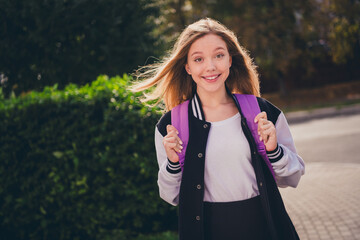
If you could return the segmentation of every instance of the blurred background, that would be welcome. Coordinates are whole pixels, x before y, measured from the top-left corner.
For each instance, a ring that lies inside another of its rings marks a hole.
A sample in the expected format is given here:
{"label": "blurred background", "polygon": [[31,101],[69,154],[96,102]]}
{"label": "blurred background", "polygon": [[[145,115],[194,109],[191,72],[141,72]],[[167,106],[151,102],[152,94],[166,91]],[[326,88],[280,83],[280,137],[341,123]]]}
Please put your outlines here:
{"label": "blurred background", "polygon": [[249,50],[259,68],[263,93],[278,92],[284,97],[294,90],[315,88],[335,83],[342,83],[360,80],[360,28],[359,0],[317,0],[295,1],[276,0],[266,1],[225,0],[221,1],[211,0],[144,0],[124,1],[56,0],[50,1],[30,0],[28,1],[1,1],[0,6],[1,15],[0,50],[1,57],[0,64],[1,84],[4,94],[9,95],[12,90],[17,95],[33,90],[42,90],[44,86],[56,84],[61,88],[70,83],[84,84],[93,81],[99,74],[106,74],[111,76],[132,73],[139,67],[153,62],[165,55],[167,50],[171,47],[179,34],[187,25],[203,17],[211,17],[226,25],[236,33],[241,44]]}
{"label": "blurred background", "polygon": [[[360,103],[360,0],[311,0],[297,1],[275,0],[134,0],[130,1],[120,0],[0,0],[0,183],[0,239],[176,239],[176,210],[159,200],[156,183],[157,171],[153,143],[153,127],[161,115],[157,110],[139,103],[138,95],[125,90],[134,78],[130,77],[139,67],[156,62],[166,55],[183,29],[194,21],[207,17],[216,19],[235,32],[241,44],[248,49],[259,69],[262,95],[286,112],[326,107],[353,105]],[[298,124],[297,133],[314,130]],[[306,154],[312,146],[300,146],[301,151]],[[318,159],[319,154],[306,157],[312,161]],[[348,126],[356,123],[357,117]]]}

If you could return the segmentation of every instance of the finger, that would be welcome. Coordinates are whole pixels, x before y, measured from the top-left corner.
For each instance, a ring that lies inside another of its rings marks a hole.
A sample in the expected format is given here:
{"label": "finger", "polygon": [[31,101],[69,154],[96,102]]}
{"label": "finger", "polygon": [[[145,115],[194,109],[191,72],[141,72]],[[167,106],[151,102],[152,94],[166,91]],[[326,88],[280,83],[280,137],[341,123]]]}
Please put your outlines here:
{"label": "finger", "polygon": [[267,141],[269,137],[269,129],[272,129],[270,128],[266,129],[260,128],[258,131],[260,141],[264,141],[264,143],[267,142]]}
{"label": "finger", "polygon": [[265,118],[263,119],[267,119],[267,115],[266,112],[262,111],[264,112],[259,113],[255,118],[254,121],[256,124],[259,120],[260,119]]}
{"label": "finger", "polygon": [[269,134],[268,136],[267,134],[266,137],[264,139],[264,144],[266,145],[268,142],[270,138]]}
{"label": "finger", "polygon": [[172,142],[164,142],[164,144],[165,148],[169,150],[173,150],[179,153],[182,151],[182,145],[181,147],[178,143]]}
{"label": "finger", "polygon": [[164,141],[171,143],[175,143],[180,145],[182,149],[182,145],[183,143],[177,135],[174,136],[170,135],[166,135],[163,140]]}
{"label": "finger", "polygon": [[[267,129],[268,128],[267,124],[268,124],[266,119],[261,118],[259,119],[258,128],[258,135],[263,135],[263,131]],[[263,136],[262,136],[263,138],[265,137]]]}
{"label": "finger", "polygon": [[167,128],[167,133],[170,134],[168,133],[175,132],[177,134],[179,134],[178,130],[173,126],[171,125],[167,125],[166,130]]}
{"label": "finger", "polygon": [[267,143],[270,139],[271,138],[276,137],[276,130],[272,128],[267,129],[269,130],[264,131],[263,135],[264,143]]}
{"label": "finger", "polygon": [[[167,134],[170,135],[177,137],[177,136],[179,133],[177,129],[173,126],[171,125],[167,125]],[[179,142],[182,142],[180,138],[178,138]]]}
{"label": "finger", "polygon": [[177,141],[176,136],[167,135],[164,137],[164,141],[166,141],[170,143],[178,143],[178,139]]}
{"label": "finger", "polygon": [[173,148],[177,153],[181,153],[183,148],[179,143],[176,143],[174,147]]}
{"label": "finger", "polygon": [[271,126],[267,129],[265,129],[261,132],[265,135],[272,135],[276,133],[276,129],[274,127]]}
{"label": "finger", "polygon": [[258,126],[258,133],[260,136],[261,132],[262,132],[272,128],[275,129],[275,128],[274,124],[270,121],[264,119],[260,119]]}
{"label": "finger", "polygon": [[183,144],[182,140],[178,137],[178,133],[176,129],[177,128],[173,128],[172,130],[171,126],[168,130],[168,134],[164,137],[170,139],[170,137],[172,137],[171,139],[173,138],[178,142],[181,144]]}
{"label": "finger", "polygon": [[164,141],[163,143],[166,150],[170,150],[174,148],[176,145],[176,143],[172,142]]}
{"label": "finger", "polygon": [[271,135],[270,133],[269,135],[269,131],[264,131],[266,132],[261,132],[259,136],[259,140],[265,142],[263,143],[267,143],[267,142],[269,139]]}
{"label": "finger", "polygon": [[182,145],[183,143],[181,139],[180,139],[178,135],[176,135],[175,138],[178,143]]}
{"label": "finger", "polygon": [[272,127],[273,125],[270,121],[262,119],[260,120],[261,124],[259,122],[259,126],[258,124],[260,130],[263,131],[264,131]]}
{"label": "finger", "polygon": [[183,148],[180,144],[176,144],[176,145],[174,149],[176,152],[181,153]]}
{"label": "finger", "polygon": [[259,137],[259,140],[264,142],[264,144],[266,140],[267,141],[269,136],[267,134],[261,133]]}
{"label": "finger", "polygon": [[182,143],[180,139],[177,137],[170,137],[165,140],[170,143],[175,143],[178,149],[183,149]]}
{"label": "finger", "polygon": [[272,142],[277,142],[276,132],[276,128],[273,126],[263,132],[266,136],[266,139],[264,136],[265,141],[263,142],[266,144],[271,141]]}

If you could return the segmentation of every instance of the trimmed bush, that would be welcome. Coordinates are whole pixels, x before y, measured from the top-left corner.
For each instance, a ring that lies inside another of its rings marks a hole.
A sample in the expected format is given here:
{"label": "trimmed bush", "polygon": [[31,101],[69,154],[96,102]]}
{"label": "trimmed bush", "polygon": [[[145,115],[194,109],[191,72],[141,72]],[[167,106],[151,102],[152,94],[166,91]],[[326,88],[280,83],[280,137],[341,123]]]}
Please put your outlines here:
{"label": "trimmed bush", "polygon": [[154,146],[154,127],[160,116],[156,111],[139,103],[136,95],[125,90],[130,79],[125,75],[121,78],[101,76],[90,85],[79,87],[70,84],[62,91],[57,90],[57,85],[45,88],[43,92],[32,92],[22,97],[14,97],[8,100],[1,97],[0,110],[0,206],[0,239],[135,239],[139,234],[156,233],[163,231],[176,229],[176,210],[161,200],[158,195],[157,178],[157,164]]}

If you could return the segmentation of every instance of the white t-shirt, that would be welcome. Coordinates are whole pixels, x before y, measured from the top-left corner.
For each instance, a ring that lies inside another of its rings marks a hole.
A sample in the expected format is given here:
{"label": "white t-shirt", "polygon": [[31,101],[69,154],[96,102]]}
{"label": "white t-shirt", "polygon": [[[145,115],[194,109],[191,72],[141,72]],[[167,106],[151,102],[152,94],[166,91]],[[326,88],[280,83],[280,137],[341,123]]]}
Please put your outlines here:
{"label": "white t-shirt", "polygon": [[236,201],[248,199],[259,195],[254,169],[251,162],[251,154],[249,144],[244,134],[241,126],[240,115],[238,112],[237,114],[225,120],[216,122],[211,122],[211,126],[208,139],[205,157],[205,172],[204,179],[205,183],[204,196],[204,201],[211,202],[223,202]]}

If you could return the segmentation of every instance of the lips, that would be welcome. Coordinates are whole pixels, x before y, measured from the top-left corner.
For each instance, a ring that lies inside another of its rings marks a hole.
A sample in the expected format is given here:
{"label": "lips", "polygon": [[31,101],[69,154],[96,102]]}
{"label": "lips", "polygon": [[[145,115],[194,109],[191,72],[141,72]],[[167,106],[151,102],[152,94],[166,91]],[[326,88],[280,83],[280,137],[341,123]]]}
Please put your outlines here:
{"label": "lips", "polygon": [[220,76],[222,74],[219,74],[215,75],[208,76],[204,77],[206,76],[202,77],[202,78],[208,82],[213,82],[217,81],[217,80]]}

